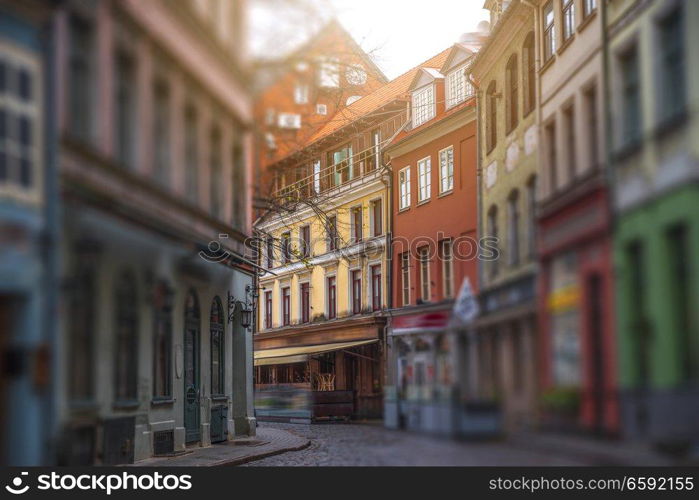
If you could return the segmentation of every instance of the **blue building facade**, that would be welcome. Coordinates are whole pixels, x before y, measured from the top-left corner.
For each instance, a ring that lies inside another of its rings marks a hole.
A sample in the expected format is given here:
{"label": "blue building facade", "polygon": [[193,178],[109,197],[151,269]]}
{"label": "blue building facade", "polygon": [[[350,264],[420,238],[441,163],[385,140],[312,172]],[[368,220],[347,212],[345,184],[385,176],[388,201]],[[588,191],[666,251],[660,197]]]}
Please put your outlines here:
{"label": "blue building facade", "polygon": [[34,465],[50,463],[53,429],[52,355],[55,338],[55,302],[57,282],[54,278],[56,257],[54,232],[56,211],[55,168],[54,154],[56,141],[51,116],[52,77],[50,68],[51,12],[54,3],[42,1],[12,2],[0,1],[0,360],[0,463],[15,465]]}

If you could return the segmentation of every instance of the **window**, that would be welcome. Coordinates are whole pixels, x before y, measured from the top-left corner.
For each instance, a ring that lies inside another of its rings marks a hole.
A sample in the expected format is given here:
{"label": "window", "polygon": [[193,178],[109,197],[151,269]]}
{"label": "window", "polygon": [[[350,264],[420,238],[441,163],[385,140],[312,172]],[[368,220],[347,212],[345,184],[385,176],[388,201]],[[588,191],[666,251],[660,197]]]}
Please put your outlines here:
{"label": "window", "polygon": [[691,254],[688,227],[684,224],[675,224],[668,229],[666,234],[668,255],[672,256],[670,279],[672,284],[669,288],[671,292],[672,316],[675,322],[675,330],[678,334],[678,346],[677,351],[680,376],[683,382],[693,382],[699,379],[699,365],[695,355],[697,346],[692,334],[693,329],[691,320],[693,307],[692,295],[690,286],[692,273],[691,267],[694,262],[690,256]]}
{"label": "window", "polygon": [[305,84],[296,84],[294,90],[294,100],[296,104],[307,104],[309,97],[309,86]]}
{"label": "window", "polygon": [[372,171],[381,166],[381,136],[380,129],[376,129],[371,132],[372,143],[373,153],[373,163],[370,159],[367,171]]}
{"label": "window", "polygon": [[168,399],[172,397],[172,302],[174,292],[166,283],[160,283],[156,286],[153,298],[154,316],[153,349],[153,399]]}
{"label": "window", "polygon": [[116,67],[115,103],[116,112],[114,129],[115,137],[116,159],[123,166],[134,169],[135,157],[135,132],[137,127],[135,93],[136,87],[134,61],[129,54],[120,51],[115,55]]}
{"label": "window", "polygon": [[[498,213],[497,206],[493,205],[488,212],[488,228],[489,236],[493,239],[493,243],[496,248],[499,247],[499,243],[498,236],[499,238],[498,223]],[[492,279],[496,277],[498,273],[498,259],[497,257],[490,261],[489,269],[490,278]]]}
{"label": "window", "polygon": [[447,75],[446,94],[446,107],[450,108],[464,101],[468,96],[472,94],[472,90],[471,85],[466,76],[465,68],[463,66],[454,70]]}
{"label": "window", "polygon": [[98,296],[94,270],[83,262],[89,259],[85,256],[81,256],[74,278],[75,282],[75,288],[70,297],[70,317],[69,328],[70,339],[69,388],[70,396],[73,401],[88,401],[94,399],[94,341],[96,334],[96,305]]}
{"label": "window", "polygon": [[621,85],[622,123],[622,147],[637,143],[640,139],[641,133],[641,113],[640,90],[640,79],[638,63],[638,54],[635,46],[620,56]]}
{"label": "window", "polygon": [[570,184],[574,181],[576,174],[576,138],[574,105],[572,104],[567,108],[563,112],[566,137],[566,146],[568,173],[568,180]]}
{"label": "window", "polygon": [[281,235],[282,264],[289,264],[291,261],[291,239],[290,232],[286,232]]}
{"label": "window", "polygon": [[291,321],[290,316],[290,288],[285,286],[282,290],[282,326],[289,326]]}
{"label": "window", "polygon": [[265,243],[266,249],[265,248],[266,263],[266,267],[271,270],[274,266],[274,240],[272,236],[267,236]]}
{"label": "window", "polygon": [[313,186],[315,195],[321,193],[321,181],[320,176],[321,166],[321,162],[319,159],[313,161],[312,167],[313,171]]}
{"label": "window", "polygon": [[381,199],[371,201],[372,230],[372,237],[377,237],[383,235],[383,224],[382,203]]}
{"label": "window", "polygon": [[327,251],[335,251],[338,247],[338,241],[337,220],[336,216],[328,216],[326,222],[327,247]]}
{"label": "window", "polygon": [[265,328],[270,329],[272,328],[272,310],[273,306],[272,297],[272,291],[265,291]]}
{"label": "window", "polygon": [[623,273],[628,276],[626,293],[622,295],[627,298],[627,306],[630,311],[639,311],[630,325],[630,337],[633,347],[633,358],[636,362],[634,366],[635,370],[634,379],[641,386],[648,382],[649,372],[650,335],[651,333],[649,320],[646,315],[646,282],[647,278],[646,263],[646,250],[641,241],[636,240],[629,243],[626,249],[626,259],[628,263],[628,273]]}
{"label": "window", "polygon": [[402,303],[404,307],[410,304],[410,252],[405,252],[400,255],[401,275],[401,281]]}
{"label": "window", "polygon": [[42,115],[39,107],[38,92],[34,87],[40,84],[38,60],[21,55],[12,51],[6,52],[0,41],[0,50],[7,60],[0,60],[1,77],[0,86],[0,194],[39,197],[39,190],[28,191],[39,184],[35,178],[41,171],[37,169],[41,164],[39,157],[42,149],[39,143],[41,125],[39,121]]}
{"label": "window", "polygon": [[454,184],[454,162],[453,147],[449,146],[448,148],[444,149],[439,152],[440,176],[440,194],[442,194],[453,190]]}
{"label": "window", "polygon": [[418,202],[427,201],[431,196],[431,158],[428,157],[418,161]]}
{"label": "window", "polygon": [[597,0],[583,0],[583,18],[586,18],[596,10],[597,6]]}
{"label": "window", "polygon": [[549,1],[544,8],[543,24],[544,34],[544,62],[547,62],[554,56],[556,48],[555,37],[555,30],[553,2]]}
{"label": "window", "polygon": [[351,270],[351,282],[352,286],[351,290],[352,310],[352,314],[360,314],[362,306],[362,295],[361,270]]}
{"label": "window", "polygon": [[310,225],[306,225],[301,227],[299,231],[300,239],[300,254],[302,258],[307,259],[311,257]]}
{"label": "window", "polygon": [[517,65],[518,63],[516,55],[512,55],[508,61],[506,68],[506,86],[507,90],[506,107],[506,125],[507,133],[509,133],[517,126],[518,120],[518,72]]}
{"label": "window", "polygon": [[188,107],[185,113],[185,155],[186,181],[186,197],[191,202],[196,203],[198,198],[198,145],[197,120],[196,113],[192,107]]}
{"label": "window", "polygon": [[527,183],[527,231],[528,255],[530,260],[534,260],[536,257],[536,177],[534,174]]}
{"label": "window", "polygon": [[519,193],[517,190],[513,190],[510,194],[507,201],[507,207],[508,211],[507,215],[508,219],[508,261],[510,266],[517,266],[520,262],[520,226],[519,197]]}
{"label": "window", "polygon": [[567,41],[573,36],[575,28],[575,0],[561,0],[561,6],[563,19],[562,30],[562,35],[563,43]]}
{"label": "window", "polygon": [[400,198],[399,202],[399,206],[401,210],[405,209],[410,207],[411,201],[410,169],[410,167],[406,167],[399,171],[399,194]]}
{"label": "window", "polygon": [[69,58],[68,93],[69,125],[71,133],[78,139],[88,142],[92,139],[94,105],[93,103],[94,62],[92,57],[94,41],[94,35],[90,23],[74,16],[70,19],[69,28]]}
{"label": "window", "polygon": [[442,262],[442,269],[443,291],[445,298],[452,298],[454,295],[453,248],[453,244],[451,240],[442,240],[440,243],[440,254]]}
{"label": "window", "polygon": [[371,278],[372,300],[372,311],[379,311],[382,306],[382,282],[381,265],[377,264],[370,267]]}
{"label": "window", "polygon": [[[221,220],[223,205],[223,176],[222,167],[221,134],[217,126],[212,129],[210,140],[210,154],[210,208],[212,216]],[[242,195],[241,191],[237,186],[234,192],[236,197]]]}
{"label": "window", "polygon": [[319,77],[319,84],[321,87],[332,88],[337,88],[340,84],[340,77],[339,62],[337,58],[328,58],[320,63],[318,79]]}
{"label": "window", "polygon": [[305,324],[310,322],[310,283],[302,283],[300,287],[301,303],[301,322]]}
{"label": "window", "polygon": [[163,81],[159,80],[154,85],[153,141],[153,147],[155,178],[162,186],[168,186],[170,182],[170,149],[171,145],[170,136],[170,95],[169,88]]}
{"label": "window", "polygon": [[429,266],[430,262],[429,257],[429,247],[426,246],[419,249],[418,252],[420,267],[420,272],[421,298],[423,302],[427,302],[431,300],[431,294],[430,271]]}
{"label": "window", "polygon": [[345,76],[348,84],[353,85],[362,85],[366,83],[367,79],[367,74],[363,67],[359,64],[353,64],[348,66],[345,72]]}
{"label": "window", "polygon": [[524,100],[523,111],[525,116],[529,114],[534,109],[536,100],[536,80],[535,57],[535,51],[534,32],[530,32],[527,36],[524,43],[522,55],[523,59],[522,63],[523,71],[523,96]]}
{"label": "window", "polygon": [[597,95],[597,89],[594,85],[584,91],[583,96],[584,104],[586,111],[586,132],[588,147],[590,158],[590,167],[594,168],[598,165],[599,159],[598,126]]}
{"label": "window", "polygon": [[138,347],[138,306],[135,281],[134,276],[129,272],[125,272],[118,278],[115,290],[115,366],[115,402],[133,402],[138,400],[138,365],[137,361]]}
{"label": "window", "polygon": [[659,87],[661,93],[659,110],[662,120],[671,120],[684,112],[686,104],[685,51],[684,42],[685,36],[682,9],[678,8],[665,16],[658,25],[660,48],[659,58],[661,67],[659,73],[662,83]]}
{"label": "window", "polygon": [[486,113],[487,117],[486,122],[486,143],[487,153],[489,153],[495,148],[497,141],[497,107],[496,82],[492,81],[489,85],[486,92]]}
{"label": "window", "polygon": [[247,201],[249,194],[249,190],[246,179],[246,167],[245,148],[239,136],[233,140],[233,145],[231,153],[232,157],[233,179],[232,178],[233,189],[231,190],[232,196],[232,220],[234,227],[241,229],[245,226],[247,219]]}
{"label": "window", "polygon": [[555,122],[551,121],[545,128],[545,132],[547,155],[549,174],[549,182],[550,186],[549,189],[550,195],[554,193],[558,187],[557,162],[557,155]]}
{"label": "window", "polygon": [[301,129],[301,115],[294,113],[278,113],[278,126],[283,129]]}
{"label": "window", "polygon": [[225,392],[225,356],[224,333],[225,335],[223,310],[220,299],[216,295],[212,302],[210,314],[210,326],[211,348],[210,358],[211,364],[211,396],[222,396]]}
{"label": "window", "polygon": [[351,223],[352,239],[353,243],[357,243],[362,241],[363,235],[363,220],[362,207],[360,206],[358,207],[353,207],[351,210]]}
{"label": "window", "polygon": [[334,276],[327,278],[327,305],[328,319],[335,319],[337,311],[336,306],[336,280]]}
{"label": "window", "polygon": [[318,103],[320,104],[316,104],[316,114],[321,115],[327,115],[327,106],[326,104],[322,104]]}
{"label": "window", "polygon": [[435,115],[435,109],[434,90],[433,85],[429,85],[419,90],[416,90],[412,95],[412,121],[413,119],[412,126],[415,128],[432,119]]}

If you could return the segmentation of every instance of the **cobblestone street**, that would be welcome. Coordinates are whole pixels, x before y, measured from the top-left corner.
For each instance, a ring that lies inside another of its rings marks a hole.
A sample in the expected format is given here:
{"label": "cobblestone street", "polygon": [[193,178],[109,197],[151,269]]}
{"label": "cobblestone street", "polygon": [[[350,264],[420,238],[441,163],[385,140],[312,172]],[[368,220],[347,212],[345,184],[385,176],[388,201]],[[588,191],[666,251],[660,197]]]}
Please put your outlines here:
{"label": "cobblestone street", "polygon": [[310,446],[300,451],[288,452],[245,464],[249,466],[448,466],[480,466],[489,465],[512,466],[544,466],[591,465],[586,460],[573,458],[562,450],[561,454],[532,450],[521,444],[514,445],[506,442],[457,442],[445,439],[386,429],[378,424],[315,424],[311,425],[297,424],[261,423],[259,428],[268,427],[286,430],[312,440]]}

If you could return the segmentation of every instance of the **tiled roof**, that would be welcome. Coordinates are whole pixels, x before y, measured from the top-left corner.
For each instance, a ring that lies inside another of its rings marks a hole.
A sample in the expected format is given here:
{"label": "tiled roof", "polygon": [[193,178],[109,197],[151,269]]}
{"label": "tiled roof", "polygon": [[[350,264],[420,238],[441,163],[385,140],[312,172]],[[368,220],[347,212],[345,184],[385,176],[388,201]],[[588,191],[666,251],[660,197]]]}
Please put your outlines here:
{"label": "tiled roof", "polygon": [[441,68],[449,54],[451,46],[440,53],[399,76],[350,105],[340,110],[326,125],[309,139],[307,146],[337,131],[356,120],[377,110],[409,92],[410,86],[417,72],[422,68]]}

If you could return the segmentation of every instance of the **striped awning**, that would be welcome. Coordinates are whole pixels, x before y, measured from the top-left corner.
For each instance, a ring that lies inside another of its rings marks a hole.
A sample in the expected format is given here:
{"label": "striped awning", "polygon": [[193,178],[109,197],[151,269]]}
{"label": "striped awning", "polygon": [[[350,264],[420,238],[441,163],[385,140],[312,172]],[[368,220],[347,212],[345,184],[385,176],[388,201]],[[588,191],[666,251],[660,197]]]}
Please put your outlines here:
{"label": "striped awning", "polygon": [[352,348],[377,342],[378,338],[369,340],[364,340],[348,342],[323,344],[317,345],[280,348],[260,350],[254,352],[254,366],[299,363],[307,361],[309,356],[324,353]]}

